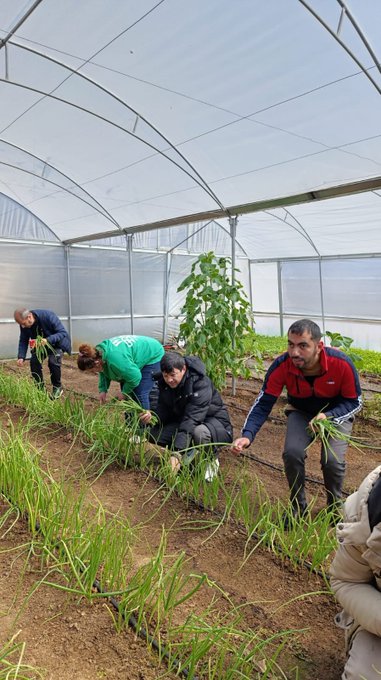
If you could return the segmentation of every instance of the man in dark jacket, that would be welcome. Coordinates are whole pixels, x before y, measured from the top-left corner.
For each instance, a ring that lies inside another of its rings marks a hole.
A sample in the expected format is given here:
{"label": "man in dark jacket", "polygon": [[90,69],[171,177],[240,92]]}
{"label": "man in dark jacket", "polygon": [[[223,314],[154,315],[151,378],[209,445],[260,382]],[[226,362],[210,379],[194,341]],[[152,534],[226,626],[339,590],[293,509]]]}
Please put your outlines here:
{"label": "man in dark jacket", "polygon": [[[189,463],[197,453],[197,449],[189,449],[192,445],[225,444],[232,443],[232,427],[227,409],[219,393],[206,373],[204,364],[197,356],[184,356],[172,350],[164,355],[160,363],[161,373],[158,378],[158,402],[154,409],[142,415],[141,420],[144,425],[149,425],[152,419],[152,412],[157,416],[159,423],[149,428],[149,439],[162,446],[168,446],[175,452],[181,452],[171,458],[172,468],[178,469],[181,463]],[[216,459],[214,469],[218,469],[218,460]],[[180,455],[185,449],[189,450]]]}
{"label": "man in dark jacket", "polygon": [[53,388],[52,395],[53,399],[59,398],[63,392],[61,382],[61,366],[63,352],[71,353],[71,343],[69,335],[58,316],[52,311],[43,309],[29,310],[25,308],[15,309],[14,318],[20,327],[20,337],[19,341],[17,365],[23,367],[29,346],[31,352],[30,367],[33,378],[40,388],[44,387],[42,364],[43,359],[47,356],[49,369]]}

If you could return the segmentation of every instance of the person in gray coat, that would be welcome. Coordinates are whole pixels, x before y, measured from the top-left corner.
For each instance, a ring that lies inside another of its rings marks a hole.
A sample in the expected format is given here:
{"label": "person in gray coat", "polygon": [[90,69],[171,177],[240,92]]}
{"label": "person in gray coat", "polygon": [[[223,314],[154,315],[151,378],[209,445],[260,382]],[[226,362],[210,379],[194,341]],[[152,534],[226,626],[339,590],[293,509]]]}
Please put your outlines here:
{"label": "person in gray coat", "polygon": [[337,525],[338,548],[330,569],[331,586],[336,597],[343,609],[336,617],[336,624],[345,630],[346,661],[341,680],[380,680],[381,676],[381,464],[365,478],[357,491],[346,499],[344,510],[344,520]]}

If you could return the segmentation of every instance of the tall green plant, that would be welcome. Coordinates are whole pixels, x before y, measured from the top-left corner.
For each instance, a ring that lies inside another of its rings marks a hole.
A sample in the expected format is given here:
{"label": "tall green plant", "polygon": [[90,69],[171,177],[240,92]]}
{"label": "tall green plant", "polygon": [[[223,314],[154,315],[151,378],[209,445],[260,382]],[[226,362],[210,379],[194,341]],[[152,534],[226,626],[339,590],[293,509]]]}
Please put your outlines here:
{"label": "tall green plant", "polygon": [[250,372],[247,366],[247,356],[248,336],[250,340],[250,355],[260,363],[260,355],[255,345],[255,335],[252,328],[253,316],[250,303],[245,294],[241,283],[236,280],[233,285],[227,273],[231,268],[231,259],[227,257],[217,258],[212,251],[201,255],[192,266],[190,275],[185,278],[178,288],[178,292],[187,291],[186,297],[181,313],[185,317],[179,327],[179,338],[185,341],[187,353],[198,355],[205,364],[207,372],[219,390],[226,385],[226,373],[228,369],[234,376],[250,377]]}
{"label": "tall green plant", "polygon": [[344,336],[338,332],[334,332],[326,331],[326,335],[330,339],[330,343],[331,347],[337,348],[346,353],[347,353],[355,365],[357,369],[363,368],[363,364],[364,362],[362,356],[354,351],[352,347],[353,339],[347,336]]}

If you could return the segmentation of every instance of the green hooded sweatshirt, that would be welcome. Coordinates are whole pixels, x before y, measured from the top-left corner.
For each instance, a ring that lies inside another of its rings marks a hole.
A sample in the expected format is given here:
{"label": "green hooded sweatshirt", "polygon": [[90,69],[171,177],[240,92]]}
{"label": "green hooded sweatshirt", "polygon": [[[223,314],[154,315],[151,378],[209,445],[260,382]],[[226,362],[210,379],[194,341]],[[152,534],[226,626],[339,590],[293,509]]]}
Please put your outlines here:
{"label": "green hooded sweatshirt", "polygon": [[164,354],[164,347],[155,339],[145,336],[123,335],[108,339],[95,346],[102,355],[103,368],[99,375],[99,392],[107,392],[112,380],[124,383],[122,391],[125,394],[129,394],[140,382],[142,377],[141,370],[144,366],[159,362]]}

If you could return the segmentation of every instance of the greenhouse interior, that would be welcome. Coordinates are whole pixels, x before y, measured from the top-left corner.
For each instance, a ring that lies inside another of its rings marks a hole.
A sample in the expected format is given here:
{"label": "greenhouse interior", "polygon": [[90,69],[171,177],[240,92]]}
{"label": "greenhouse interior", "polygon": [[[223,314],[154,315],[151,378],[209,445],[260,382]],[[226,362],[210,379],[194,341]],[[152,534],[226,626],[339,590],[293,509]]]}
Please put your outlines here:
{"label": "greenhouse interior", "polygon": [[381,341],[381,65],[376,53],[381,22],[381,5],[373,0],[321,0],[255,3],[251,0],[219,0],[180,2],[143,0],[111,3],[68,0],[62,4],[41,0],[3,0],[0,11],[1,155],[0,170],[1,358],[15,357],[19,329],[12,318],[15,307],[54,309],[70,331],[74,347],[122,333],[150,335],[165,343],[176,336],[185,293],[176,291],[200,253],[211,251],[229,257],[251,303],[258,334],[282,335],[296,318],[311,317],[324,329],[349,335],[357,347],[379,350]]}

